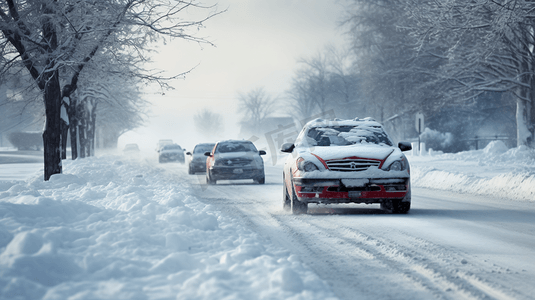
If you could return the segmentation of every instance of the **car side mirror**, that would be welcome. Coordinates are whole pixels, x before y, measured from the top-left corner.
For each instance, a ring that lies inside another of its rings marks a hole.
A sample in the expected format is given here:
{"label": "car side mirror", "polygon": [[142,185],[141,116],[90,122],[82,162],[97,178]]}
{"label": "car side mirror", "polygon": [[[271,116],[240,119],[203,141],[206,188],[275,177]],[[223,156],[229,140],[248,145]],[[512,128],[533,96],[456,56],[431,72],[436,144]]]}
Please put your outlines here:
{"label": "car side mirror", "polygon": [[292,143],[284,143],[281,147],[280,151],[283,152],[287,153],[291,153],[295,147],[296,146]]}
{"label": "car side mirror", "polygon": [[191,152],[186,152],[186,155],[192,155]]}
{"label": "car side mirror", "polygon": [[398,143],[398,147],[399,147],[401,151],[407,151],[412,150],[412,146],[410,142],[400,142]]}
{"label": "car side mirror", "polygon": [[266,151],[262,150],[260,150],[259,153],[259,155],[266,155],[267,154]]}
{"label": "car side mirror", "polygon": [[209,157],[212,156],[211,152],[205,152],[204,155]]}

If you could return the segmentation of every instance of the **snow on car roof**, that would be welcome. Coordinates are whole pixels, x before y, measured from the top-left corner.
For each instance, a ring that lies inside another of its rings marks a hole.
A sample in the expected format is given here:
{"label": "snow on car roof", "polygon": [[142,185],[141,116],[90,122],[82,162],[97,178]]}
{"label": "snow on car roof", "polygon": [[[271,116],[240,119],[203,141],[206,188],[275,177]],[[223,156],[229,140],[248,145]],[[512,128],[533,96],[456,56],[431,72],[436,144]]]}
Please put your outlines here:
{"label": "snow on car roof", "polygon": [[331,120],[319,119],[319,118],[308,122],[305,126],[309,128],[326,127],[352,126],[378,128],[382,128],[382,125],[373,118],[368,117],[362,119],[356,118],[351,120],[335,119]]}
{"label": "snow on car roof", "polygon": [[306,131],[308,132],[305,138],[307,145],[316,146],[340,146],[353,144],[370,143],[392,146],[392,142],[380,123],[371,118],[361,119],[357,118],[352,120],[346,120],[336,119],[332,120],[316,119],[307,123],[305,126]]}

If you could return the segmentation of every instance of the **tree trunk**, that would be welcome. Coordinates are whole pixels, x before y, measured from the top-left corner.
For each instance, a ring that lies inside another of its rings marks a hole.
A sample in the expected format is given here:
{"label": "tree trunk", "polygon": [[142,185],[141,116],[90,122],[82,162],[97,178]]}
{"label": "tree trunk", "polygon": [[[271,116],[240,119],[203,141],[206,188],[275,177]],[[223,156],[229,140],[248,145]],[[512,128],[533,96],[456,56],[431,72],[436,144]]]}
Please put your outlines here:
{"label": "tree trunk", "polygon": [[71,148],[71,156],[72,160],[73,160],[77,159],[78,155],[78,142],[77,138],[78,130],[78,125],[77,104],[77,100],[75,95],[73,94],[70,98],[70,103],[68,109],[69,120],[70,124],[69,128],[70,132]]}
{"label": "tree trunk", "polygon": [[91,150],[90,156],[94,156],[95,154],[95,148],[96,128],[96,116],[97,102],[96,100],[92,103],[90,115],[91,113],[91,116],[90,121],[91,119],[90,125],[91,129],[90,134],[90,152]]}
{"label": "tree trunk", "polygon": [[83,116],[80,120],[79,127],[78,125],[79,138],[80,146],[79,153],[79,157],[81,158],[85,158],[87,153],[86,150],[87,140],[86,136],[87,130],[85,116]]}
{"label": "tree trunk", "polygon": [[66,159],[67,135],[68,137],[69,127],[70,127],[68,123],[66,123],[62,118],[60,121],[60,127],[61,135],[60,133],[61,147],[61,159]]}
{"label": "tree trunk", "polygon": [[517,130],[517,147],[524,145],[529,147],[532,140],[532,134],[529,129],[529,119],[530,121],[529,112],[530,108],[529,106],[529,102],[523,99],[517,98],[516,120]]}
{"label": "tree trunk", "polygon": [[53,174],[61,174],[62,170],[60,148],[60,121],[60,109],[61,105],[60,92],[61,91],[60,86],[58,73],[57,70],[45,73],[47,80],[44,90],[45,113],[46,119],[45,129],[43,133],[44,157],[44,180],[48,181]]}

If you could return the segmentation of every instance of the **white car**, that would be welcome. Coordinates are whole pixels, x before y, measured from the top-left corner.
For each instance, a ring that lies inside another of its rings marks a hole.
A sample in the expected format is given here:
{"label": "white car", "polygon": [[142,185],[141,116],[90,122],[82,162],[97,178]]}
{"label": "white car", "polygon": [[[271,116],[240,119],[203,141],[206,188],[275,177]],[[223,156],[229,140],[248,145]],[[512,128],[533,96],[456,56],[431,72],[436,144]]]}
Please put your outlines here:
{"label": "white car", "polygon": [[134,143],[130,143],[132,144],[126,144],[123,150],[123,153],[126,155],[135,155],[140,153],[140,150],[138,144]]}
{"label": "white car", "polygon": [[396,147],[383,129],[381,124],[370,118],[352,120],[328,120],[316,119],[306,124],[293,144],[289,143],[283,144],[281,148],[282,152],[290,153],[285,162],[283,173],[283,207],[290,210],[295,214],[307,213],[308,203],[322,203],[326,204],[341,203],[380,203],[382,208],[391,213],[408,213],[411,203],[410,166],[402,151],[412,150],[411,143],[401,142]]}

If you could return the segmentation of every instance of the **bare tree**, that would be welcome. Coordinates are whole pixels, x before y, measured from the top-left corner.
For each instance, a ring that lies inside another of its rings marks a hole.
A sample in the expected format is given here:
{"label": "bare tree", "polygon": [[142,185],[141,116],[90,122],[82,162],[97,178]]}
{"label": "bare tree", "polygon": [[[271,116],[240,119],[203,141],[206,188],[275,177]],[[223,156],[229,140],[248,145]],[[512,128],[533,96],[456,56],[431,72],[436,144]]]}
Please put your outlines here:
{"label": "bare tree", "polygon": [[263,124],[269,116],[270,117],[275,111],[277,100],[268,95],[262,87],[251,90],[247,94],[240,93],[238,98],[240,111],[243,115],[241,123],[244,125],[249,126],[252,132],[258,133],[262,128]]}
{"label": "bare tree", "polygon": [[369,114],[382,122],[396,115],[411,114],[416,110],[421,108],[421,104],[428,96],[426,91],[431,90],[427,85],[431,78],[427,73],[428,63],[415,51],[415,41],[406,28],[411,22],[403,12],[402,0],[381,0],[377,1],[361,0],[352,0],[346,11],[344,22],[349,38],[351,50],[355,59],[354,67],[360,78],[360,89],[365,99]]}
{"label": "bare tree", "polygon": [[[88,63],[103,52],[110,51],[115,54],[122,54],[126,51],[143,61],[147,60],[145,54],[148,44],[162,37],[177,38],[202,42],[207,42],[189,33],[188,29],[199,29],[204,21],[218,13],[194,1],[136,0],[116,1],[112,0],[75,2],[60,0],[55,1],[43,0],[30,1],[20,0],[1,0],[0,5],[0,59],[0,74],[11,68],[23,67],[33,79],[35,85],[43,92],[46,120],[43,134],[45,167],[43,179],[48,180],[52,174],[61,173],[61,101],[77,90],[80,75]],[[188,9],[208,9],[207,18],[189,21],[183,17]],[[164,79],[137,66],[137,74],[149,80],[160,80]],[[62,85],[68,85],[69,89],[62,89]]]}
{"label": "bare tree", "polygon": [[293,116],[301,120],[306,119],[314,115],[322,115],[329,111],[333,111],[338,116],[346,118],[354,118],[359,113],[366,113],[365,106],[361,105],[362,101],[362,97],[360,91],[360,81],[358,73],[354,69],[354,60],[350,51],[346,50],[340,50],[330,46],[310,59],[299,59],[300,67],[296,72],[292,80],[292,85],[288,93]]}
{"label": "bare tree", "polygon": [[215,137],[223,133],[224,129],[223,118],[221,114],[216,113],[209,109],[203,109],[194,115],[194,122],[196,130],[205,136],[210,138]]}
{"label": "bare tree", "polygon": [[447,63],[439,70],[440,80],[453,87],[446,92],[450,99],[470,99],[485,92],[505,92],[513,95],[516,103],[517,146],[526,145],[535,146],[535,91],[535,54],[533,50],[535,39],[533,35],[535,27],[535,3],[531,1],[466,1],[458,0],[442,2],[434,1],[406,0],[406,10],[416,22],[412,29],[413,34],[418,38],[420,48],[425,49],[438,44],[445,48],[443,55]]}

